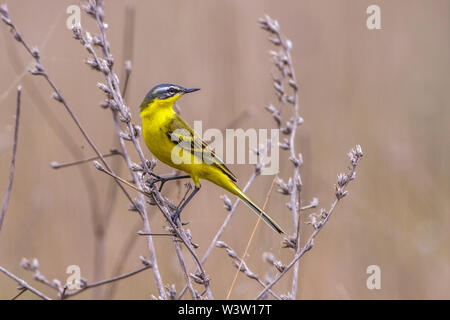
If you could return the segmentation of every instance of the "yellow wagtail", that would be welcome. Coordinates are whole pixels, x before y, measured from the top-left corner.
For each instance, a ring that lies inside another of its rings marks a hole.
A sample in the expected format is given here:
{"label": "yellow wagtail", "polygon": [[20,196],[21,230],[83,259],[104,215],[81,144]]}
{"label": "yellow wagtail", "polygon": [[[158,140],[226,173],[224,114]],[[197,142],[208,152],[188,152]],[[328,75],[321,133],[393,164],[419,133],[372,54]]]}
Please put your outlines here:
{"label": "yellow wagtail", "polygon": [[178,85],[162,83],[156,86],[148,92],[140,106],[140,114],[142,121],[143,138],[148,148],[155,157],[164,163],[189,175],[166,178],[157,176],[157,180],[162,184],[169,180],[191,177],[195,185],[194,189],[173,216],[174,221],[179,217],[180,213],[201,187],[200,179],[208,180],[237,196],[267,223],[271,228],[280,233],[284,233],[280,226],[244,194],[236,185],[237,179],[224,163],[190,126],[173,110],[174,103],[185,94],[197,91],[197,88],[188,89]]}

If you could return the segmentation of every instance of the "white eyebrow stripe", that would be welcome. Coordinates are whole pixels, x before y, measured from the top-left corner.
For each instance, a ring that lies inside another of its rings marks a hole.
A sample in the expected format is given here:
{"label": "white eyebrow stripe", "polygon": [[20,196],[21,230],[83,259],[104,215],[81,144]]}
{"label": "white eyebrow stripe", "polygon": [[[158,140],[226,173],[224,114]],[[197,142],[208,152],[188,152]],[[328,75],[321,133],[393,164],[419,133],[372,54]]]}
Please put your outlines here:
{"label": "white eyebrow stripe", "polygon": [[180,91],[180,89],[178,87],[174,86],[167,86],[165,87],[161,87],[157,89],[152,93],[154,94],[161,93],[169,90],[170,89],[175,89],[176,91]]}
{"label": "white eyebrow stripe", "polygon": [[167,90],[171,87],[163,87],[155,89],[156,90],[152,93],[154,94],[162,92]]}

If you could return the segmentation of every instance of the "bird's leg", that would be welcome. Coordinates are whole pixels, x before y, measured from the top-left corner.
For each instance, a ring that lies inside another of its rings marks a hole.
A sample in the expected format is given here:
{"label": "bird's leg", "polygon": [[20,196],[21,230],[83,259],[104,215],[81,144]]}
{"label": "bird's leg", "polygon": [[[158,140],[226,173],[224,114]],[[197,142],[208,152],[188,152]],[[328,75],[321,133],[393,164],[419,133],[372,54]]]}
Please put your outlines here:
{"label": "bird's leg", "polygon": [[159,176],[153,173],[151,174],[155,179],[151,182],[150,187],[152,187],[155,183],[160,182],[161,182],[161,184],[159,188],[160,193],[161,192],[163,185],[168,181],[181,179],[190,178],[190,176],[188,175],[173,176],[165,177]]}
{"label": "bird's leg", "polygon": [[161,184],[159,189],[160,193],[162,189],[164,184],[168,181],[175,180],[190,178],[190,175],[181,175],[179,176],[164,177],[160,177],[161,179]]}
{"label": "bird's leg", "polygon": [[200,189],[201,188],[197,186],[196,185],[194,189],[187,198],[181,205],[177,210],[173,216],[172,214],[172,220],[175,224],[177,222],[175,221],[179,218],[180,214],[185,207],[188,203],[195,195]]}

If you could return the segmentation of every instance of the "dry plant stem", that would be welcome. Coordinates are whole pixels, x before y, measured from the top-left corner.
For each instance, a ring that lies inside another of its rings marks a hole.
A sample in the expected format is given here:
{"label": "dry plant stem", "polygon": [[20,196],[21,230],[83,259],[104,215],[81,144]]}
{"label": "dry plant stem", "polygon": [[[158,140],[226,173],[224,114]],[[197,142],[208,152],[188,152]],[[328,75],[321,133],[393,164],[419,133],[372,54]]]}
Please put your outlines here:
{"label": "dry plant stem", "polygon": [[62,299],[76,295],[88,289],[97,287],[106,284],[118,281],[132,276],[148,269],[153,267],[150,265],[144,265],[144,266],[128,273],[119,276],[104,280],[89,284],[87,284],[83,287],[75,291],[66,291],[62,297]]}
{"label": "dry plant stem", "polygon": [[15,164],[16,154],[18,142],[19,122],[21,103],[21,86],[19,86],[17,90],[17,101],[16,106],[15,123],[13,143],[13,148],[11,160],[10,169],[9,180],[7,190],[0,215],[0,230],[1,230],[6,212],[8,205],[11,192],[13,183],[15,168]]}
{"label": "dry plant stem", "polygon": [[185,277],[186,282],[189,289],[191,293],[191,296],[193,300],[197,300],[198,296],[198,295],[194,288],[193,288],[191,279],[186,270],[186,266],[183,258],[180,246],[177,240],[177,237],[173,236],[173,240],[176,253],[180,263],[180,266]]}
{"label": "dry plant stem", "polygon": [[[233,260],[236,264],[235,265],[238,270],[246,274],[249,278],[254,280],[256,281],[264,288],[266,287],[265,283],[259,278],[259,276],[251,271],[243,260],[237,255],[235,251],[224,242],[219,240],[216,244],[217,247],[226,249],[227,253]],[[270,289],[268,289],[268,291],[272,296],[278,300],[282,299],[275,293]]]}
{"label": "dry plant stem", "polygon": [[173,234],[167,233],[155,233],[147,234],[149,233],[138,232],[138,234],[144,236],[148,235],[157,236],[173,236]]}
{"label": "dry plant stem", "polygon": [[[144,195],[149,196],[149,194],[134,185],[129,183],[121,178],[106,170],[99,163],[94,161],[94,164],[97,169],[107,174],[113,178],[120,181],[126,185],[130,187],[139,192],[139,201],[135,203],[136,208],[139,212],[143,222],[144,229],[149,236],[146,236],[147,240],[147,244],[149,249],[150,261],[153,266],[152,270],[154,275],[157,287],[161,297],[166,300],[166,295],[164,289],[161,277],[156,263],[156,257],[154,253],[154,247],[151,235],[150,228],[147,215],[145,201],[143,205],[140,204],[145,200]],[[131,167],[131,163],[126,153],[124,153],[127,164],[130,162],[130,169]],[[133,170],[129,169],[132,173],[134,179],[137,179],[136,174]],[[127,150],[123,149],[125,152]]]}
{"label": "dry plant stem", "polygon": [[[138,238],[132,232],[129,233],[124,245],[118,258],[114,268],[112,274],[120,274],[127,260],[129,254],[136,243]],[[105,217],[105,221],[108,220],[109,222],[113,209],[114,201],[110,200],[116,198],[117,188],[115,184],[110,184],[110,190],[108,198],[106,200],[104,212],[106,213]],[[132,70],[131,62],[126,60],[125,65],[125,79],[124,84],[122,88],[122,95],[124,99],[127,92],[129,80]],[[114,282],[104,294],[104,298],[109,300],[114,296],[115,290],[117,287]],[[140,222],[132,229],[135,230],[139,228]],[[116,170],[119,174],[120,167]],[[126,29],[124,34],[128,34]],[[130,20],[126,18],[126,21]]]}
{"label": "dry plant stem", "polygon": [[[178,232],[183,242],[191,253],[193,257],[198,269],[200,269],[200,274],[198,275],[193,275],[195,276],[201,281],[205,288],[205,291],[207,295],[208,299],[213,300],[213,296],[209,285],[209,278],[208,278],[204,269],[192,245],[190,240],[187,238],[186,233],[180,220],[181,219],[177,219],[176,221],[179,232]],[[178,243],[174,239],[174,244]]]}
{"label": "dry plant stem", "polygon": [[[93,162],[97,169],[105,173],[127,185],[135,190],[139,191],[139,196],[143,198],[145,194],[145,196],[156,196],[155,200],[156,203],[160,209],[164,214],[167,220],[179,237],[182,240],[193,256],[197,264],[201,267],[201,265],[195,252],[187,238],[181,223],[178,224],[178,230],[173,223],[171,217],[170,210],[167,206],[166,201],[161,195],[160,193],[153,190],[151,194],[150,194],[127,182],[121,178],[106,170],[99,163]],[[129,168],[132,175],[135,180],[133,181],[138,181],[137,173],[130,169],[132,165],[125,148],[123,139],[121,139],[121,144],[122,152],[127,163]],[[146,220],[148,224],[148,219],[144,219],[143,215],[145,234],[147,235],[147,239],[151,239],[150,225],[146,226],[145,222]],[[205,281],[205,287],[209,298],[212,299],[212,295],[210,291],[208,281]],[[184,265],[185,265],[181,255],[179,255],[181,265],[184,270]],[[206,275],[203,269],[201,268],[203,278],[206,278]],[[177,240],[174,240],[174,244],[178,246]],[[117,119],[117,115],[115,113],[115,119]],[[116,126],[118,126],[118,122],[116,120]],[[160,202],[156,201],[157,198]]]}
{"label": "dry plant stem", "polygon": [[[100,159],[98,156],[93,156],[95,157],[91,157],[84,159],[78,160],[70,162],[63,163],[53,162],[51,163],[51,167],[54,169],[59,169],[77,165],[82,164],[89,162]],[[110,150],[112,151],[106,154],[103,154],[103,157],[106,158],[122,154],[119,151],[115,150]]]}
{"label": "dry plant stem", "polygon": [[[102,154],[95,145],[83,127],[74,113],[65,100],[62,96],[60,91],[49,77],[48,75],[44,70],[42,75],[55,92],[58,99],[61,99],[60,103],[61,102],[71,117],[88,143],[108,170],[111,171],[108,164]],[[39,63],[39,60],[36,61]]]}
{"label": "dry plant stem", "polygon": [[[142,162],[142,166],[149,172],[146,161],[139,144],[134,127],[131,122],[131,116],[126,106],[124,105],[122,95],[119,88],[118,77],[112,72],[112,62],[109,67],[104,67],[104,72],[108,85],[108,89],[118,109],[113,109],[113,116],[115,124],[116,133],[119,139],[121,150],[131,174],[133,178],[134,183],[138,186],[140,180],[136,173],[131,168],[132,163],[126,149],[124,141],[120,133],[119,119],[117,113],[119,112],[123,120],[127,126],[134,145],[139,155]],[[95,17],[100,33],[102,50],[105,61],[113,61],[109,51],[109,45],[106,39],[105,26],[103,22],[103,18],[100,18],[100,11],[103,12],[101,1],[90,1],[87,7]],[[161,298],[166,299],[166,295],[156,259],[155,250],[151,236],[147,236],[147,244],[149,252],[149,258],[154,268],[152,268],[156,284]],[[151,233],[150,225],[148,219],[144,196],[139,194],[139,198],[137,203],[132,202],[140,214],[143,221],[144,231]],[[99,66],[103,65],[88,41],[88,39],[82,38],[85,46],[92,55]]]}
{"label": "dry plant stem", "polygon": [[127,91],[129,80],[131,73],[131,61],[126,61],[125,64],[126,64],[125,69],[125,78],[123,82],[124,84],[122,90],[122,96],[125,101],[125,98]]}
{"label": "dry plant stem", "polygon": [[34,258],[32,263],[28,260],[24,258],[22,260],[21,265],[24,269],[33,273],[33,278],[37,281],[58,292],[59,297],[62,299],[73,296],[82,292],[88,289],[94,288],[106,284],[118,281],[132,276],[152,267],[151,263],[147,260],[141,256],[141,261],[144,265],[144,266],[130,272],[114,277],[96,282],[92,283],[88,283],[86,279],[81,279],[81,288],[73,291],[68,291],[67,287],[66,285],[62,286],[61,282],[55,279],[51,282],[40,272],[39,267],[39,262]]}
{"label": "dry plant stem", "polygon": [[[113,207],[114,201],[110,200],[112,199],[116,199],[117,187],[116,185],[112,184],[110,184],[108,196],[106,200],[104,211],[105,212],[104,217],[104,224],[108,224],[111,220],[111,216],[113,211]],[[123,97],[126,93],[128,88],[128,80],[131,74],[131,62],[127,60],[125,70],[125,78],[126,80],[122,89],[122,95]],[[112,149],[111,152],[112,153],[116,152],[121,155],[123,160],[123,158],[122,153],[116,149]],[[118,167],[116,171],[120,172],[120,162],[119,164],[117,160],[116,162]]]}
{"label": "dry plant stem", "polygon": [[[12,29],[15,39],[21,43],[35,60],[37,64],[36,69],[32,71],[32,74],[37,75],[42,75],[54,91],[54,98],[58,101],[62,103],[88,143],[108,170],[111,172],[110,167],[101,153],[92,141],[75,115],[63,97],[60,91],[49,77],[44,68],[40,62],[40,56],[38,51],[30,48],[18,31],[16,27],[5,13],[6,11],[2,10],[2,20]],[[142,210],[145,210],[145,201],[144,206],[136,205],[132,198],[118,180],[115,180],[116,182],[132,204],[137,208],[141,208],[140,211],[144,221],[144,228],[150,232],[147,215],[142,213]],[[158,276],[156,280],[161,297],[165,299],[166,295],[159,274],[156,262],[153,269],[154,273],[158,273]],[[156,259],[152,251],[155,251],[150,249],[150,260]],[[154,244],[148,239],[149,247]],[[141,200],[144,200],[142,196]]]}
{"label": "dry plant stem", "polygon": [[[12,29],[15,39],[21,43],[35,60],[36,62],[36,67],[30,72],[34,75],[38,75],[43,76],[54,92],[53,96],[58,102],[62,103],[76,125],[88,143],[108,170],[112,171],[105,159],[89,136],[80,122],[64,98],[59,90],[46,72],[40,61],[40,52],[36,49],[31,49],[25,41],[12,21],[2,11],[3,21]],[[96,209],[92,215],[95,234],[96,238],[95,245],[95,263],[94,263],[96,275],[100,277],[103,267],[103,247],[102,242],[104,231],[102,223],[102,220],[98,214]],[[133,200],[129,194],[120,183],[116,179],[116,182],[131,202],[133,202]]]}
{"label": "dry plant stem", "polygon": [[[314,239],[322,228],[323,224],[321,228],[315,229],[309,238],[307,242],[301,250],[297,252],[294,258],[276,278],[269,284],[257,295],[255,299],[259,299],[264,296],[266,292],[276,284],[294,265],[298,263],[299,259],[308,251],[313,247]],[[325,223],[327,222],[330,216],[333,211],[339,200],[336,199],[333,203],[331,207],[328,215],[324,222]]]}
{"label": "dry plant stem", "polygon": [[[87,133],[70,107],[62,96],[60,91],[49,77],[40,61],[40,52],[36,49],[32,50],[28,44],[25,41],[15,25],[5,13],[4,8],[1,13],[3,22],[8,25],[11,29],[15,39],[23,45],[28,52],[33,58],[36,62],[36,68],[30,71],[34,75],[39,75],[43,76],[54,92],[54,98],[58,101],[63,104],[66,110],[67,111],[87,142],[94,151],[105,166],[110,171],[109,166],[105,159],[98,149],[92,141]],[[131,201],[133,201],[131,197],[119,182],[117,182],[129,199]]]}
{"label": "dry plant stem", "polygon": [[[217,232],[206,251],[201,261],[202,266],[203,265],[211,253],[217,242],[223,233],[226,227],[230,221],[236,210],[240,202],[240,200],[237,196],[236,199],[222,225]],[[245,193],[254,181],[256,177],[260,175],[262,166],[264,166],[264,159],[262,156],[259,163],[255,165],[255,168],[251,176],[242,190]],[[181,291],[177,299],[181,299],[187,289],[187,285]],[[269,140],[266,147],[267,149],[267,154],[271,149],[272,142],[273,141]]]}
{"label": "dry plant stem", "polygon": [[11,300],[15,300],[28,290],[27,288],[23,288],[22,290],[13,297],[12,296]]}
{"label": "dry plant stem", "polygon": [[[141,225],[141,221],[138,221],[130,232],[126,233],[127,234],[127,238],[124,243],[117,257],[118,257],[114,266],[112,274],[120,274],[126,262],[128,257],[131,252],[133,247],[135,244],[138,237],[136,237],[135,232]],[[105,299],[108,300],[112,299],[114,296],[117,287],[115,282],[109,288],[105,295]]]}
{"label": "dry plant stem", "polygon": [[[92,225],[95,237],[94,272],[98,278],[102,278],[103,262],[103,253],[104,229],[107,227],[102,224],[101,214],[98,203],[98,191],[90,172],[80,168],[82,180],[85,184],[91,211]],[[42,74],[46,72],[40,62],[40,54],[38,50],[29,48],[16,28],[9,19],[6,7],[2,10],[3,21],[12,28],[15,39],[24,44],[27,50],[33,57],[37,63],[36,69],[32,71],[32,74],[37,75],[44,75],[49,80],[47,75]],[[57,123],[53,123],[48,119],[46,118],[52,128],[58,128],[61,130],[54,132],[59,134],[60,138],[64,137],[64,143],[73,155],[78,158],[76,155],[80,154],[72,138],[52,114],[47,111],[44,115],[53,117],[50,118]],[[55,92],[53,97],[58,101],[62,103],[60,93]],[[40,93],[35,88],[34,93],[38,97],[37,101],[44,100],[40,97]],[[42,110],[42,106],[38,108]]]}
{"label": "dry plant stem", "polygon": [[50,300],[52,299],[48,297],[39,291],[28,284],[28,283],[11,273],[7,270],[0,266],[0,271],[2,272],[9,277],[17,282],[20,286],[20,287],[25,288],[36,295],[45,300]]}
{"label": "dry plant stem", "polygon": [[[225,229],[229,223],[236,210],[241,200],[237,197],[230,211],[219,229],[210,244],[203,257],[201,261],[203,265],[211,253],[216,243],[222,235]],[[259,174],[257,170],[255,170],[252,174],[245,187],[241,190],[245,193],[254,181]]]}
{"label": "dry plant stem", "polygon": [[[146,237],[147,241],[147,245],[149,252],[149,258],[154,268],[152,268],[154,277],[159,294],[163,299],[167,299],[166,294],[164,289],[164,285],[160,274],[158,266],[152,237],[150,235]],[[136,172],[131,169],[132,163],[126,149],[124,140],[120,137],[120,128],[118,119],[117,112],[113,111],[113,115],[116,131],[118,135],[119,139],[120,147],[124,156],[126,163],[135,184],[137,187],[139,182],[139,178]],[[140,214],[145,232],[151,234],[151,228],[149,223],[145,199],[144,195],[140,192],[138,196],[139,198],[136,207]],[[144,162],[146,166],[146,161],[144,161]]]}
{"label": "dry plant stem", "polygon": [[336,186],[336,193],[335,191],[336,198],[328,210],[319,222],[312,223],[314,230],[305,245],[296,254],[294,258],[274,280],[269,284],[257,295],[255,299],[259,299],[271,288],[296,264],[302,256],[312,248],[314,244],[314,240],[318,234],[323,228],[330,218],[340,200],[347,194],[346,188],[350,181],[354,179],[356,175],[356,169],[363,154],[359,145],[357,145],[356,148],[351,150],[349,156],[352,166],[349,173],[347,175],[341,174],[338,177],[338,182]]}
{"label": "dry plant stem", "polygon": [[[109,172],[112,172],[108,164],[93,142],[87,134],[83,127],[61,94],[60,91],[46,73],[40,61],[39,51],[35,50],[31,50],[20,34],[15,26],[11,21],[8,16],[4,16],[2,11],[3,21],[12,28],[16,40],[23,44],[26,49],[35,59],[37,64],[36,69],[31,72],[35,75],[42,75],[54,91],[54,98],[58,101],[62,103],[88,143],[98,156]],[[129,111],[124,105],[119,89],[117,76],[108,71],[107,79],[110,90],[116,103],[119,107],[119,111],[127,124],[134,145],[138,153],[146,172],[150,172],[137,139],[135,130],[131,122]],[[156,282],[160,295],[165,300],[166,296],[158,269],[151,236],[147,236],[149,250]],[[151,232],[145,207],[145,197],[140,193],[140,203],[135,203],[131,197],[117,179],[115,180],[123,191],[141,214],[144,225],[144,230],[150,234]],[[110,58],[109,50],[105,35],[104,25],[99,16],[98,6],[102,3],[96,0],[95,5],[95,15],[100,29],[103,42],[103,49],[106,57]],[[122,150],[124,157],[128,160],[127,164],[131,171],[131,164],[126,150]],[[133,178],[136,183],[139,181],[137,175],[133,172]],[[92,53],[98,62],[95,52]],[[123,146],[123,139],[119,136],[122,141],[121,145]]]}
{"label": "dry plant stem", "polygon": [[[293,184],[299,186],[293,190],[291,194],[291,209],[292,211],[295,229],[295,234],[297,253],[299,252],[301,246],[300,227],[300,208],[299,208],[301,201],[301,181],[300,168],[301,164],[300,160],[296,158],[295,145],[295,139],[296,129],[298,125],[298,121],[294,120],[292,125],[292,129],[290,137],[290,155],[291,159],[295,159],[300,162],[296,162],[292,165],[294,166],[292,178],[295,183]],[[298,113],[299,106],[298,105],[298,94],[297,83],[293,66],[290,51],[286,46],[285,49],[288,60],[288,64],[292,80],[295,84],[294,93],[294,119],[298,119],[299,114]],[[292,282],[291,298],[295,299],[297,291],[299,267],[299,263],[295,264]]]}
{"label": "dry plant stem", "polygon": [[195,251],[186,235],[183,227],[179,219],[177,219],[177,225],[173,224],[171,217],[172,213],[167,203],[164,199],[159,192],[152,192],[151,196],[156,204],[160,210],[164,215],[171,228],[186,246],[193,257],[198,269],[200,273],[197,277],[199,280],[205,287],[208,299],[213,299],[209,284],[209,280]]}
{"label": "dry plant stem", "polygon": [[[293,115],[290,122],[289,145],[290,160],[293,165],[293,169],[291,179],[293,183],[293,188],[289,190],[290,196],[290,209],[292,214],[295,231],[294,238],[296,253],[298,253],[301,247],[300,226],[300,215],[301,193],[302,181],[300,173],[300,167],[302,164],[301,156],[296,156],[295,143],[296,130],[299,123],[299,113],[298,90],[298,86],[292,61],[291,54],[292,44],[290,40],[284,38],[280,32],[278,22],[267,16],[259,20],[264,30],[274,35],[275,38],[270,38],[270,40],[275,46],[280,46],[283,54],[279,64],[275,63],[281,74],[279,80],[274,79],[274,87],[279,95],[280,107],[284,105],[286,101],[293,105]],[[297,262],[294,268],[291,291],[291,297],[295,299],[297,291],[299,265]],[[287,81],[293,92],[292,96],[288,97],[285,92],[283,85]],[[278,128],[281,122],[281,108],[279,114]]]}
{"label": "dry plant stem", "polygon": [[[112,64],[107,68],[103,68],[106,77],[108,92],[110,93],[120,115],[127,127],[130,138],[140,158],[143,167],[146,173],[151,173],[151,171],[148,167],[147,162],[144,156],[138,140],[135,128],[131,121],[131,116],[129,110],[124,104],[119,88],[118,79],[112,71]],[[88,13],[95,16],[100,32],[103,54],[106,61],[113,61],[109,51],[109,45],[106,39],[105,25],[103,21],[103,15],[102,2],[98,0],[96,1],[90,1],[87,7]],[[187,238],[183,228],[180,228],[178,232],[180,237],[188,248],[197,264],[199,265],[202,272],[202,276],[206,278],[204,271],[200,264],[195,252]],[[149,227],[147,215],[143,215],[145,232],[151,234],[150,225]],[[103,65],[98,58],[93,50],[87,47],[92,54],[98,66]],[[213,298],[210,291],[208,281],[204,280],[204,284],[209,298]],[[143,207],[145,208],[144,196],[141,193],[139,196]],[[164,290],[162,289],[161,295],[164,299],[166,296]],[[171,223],[170,215],[166,215],[166,219]],[[151,236],[147,236],[148,242],[152,241]],[[154,190],[153,192],[156,196],[158,192]],[[123,152],[126,158],[128,153]],[[82,40],[86,43],[86,39]],[[136,175],[134,171],[132,175]],[[135,179],[136,183],[139,180]]]}
{"label": "dry plant stem", "polygon": [[[93,263],[94,263],[94,279],[103,279],[105,272],[104,266],[106,245],[106,234],[112,221],[111,217],[114,211],[114,207],[117,200],[117,194],[119,190],[116,183],[109,183],[107,187],[105,199],[103,207],[101,208],[99,224],[94,226],[95,242],[95,247]],[[111,165],[115,172],[120,174],[123,157],[116,157],[111,161]],[[93,290],[93,297],[99,299],[104,298],[104,294],[100,288]],[[112,153],[117,152],[121,155],[122,154],[113,148]],[[119,272],[112,274],[121,274]]]}
{"label": "dry plant stem", "polygon": [[[229,300],[230,296],[235,284],[240,271],[244,263],[244,260],[247,254],[248,250],[256,232],[256,230],[261,220],[262,215],[259,215],[250,237],[245,249],[243,255],[236,272],[230,288],[227,295],[226,300]],[[267,205],[274,186],[275,182],[279,175],[275,175],[272,182],[268,192],[267,192],[265,201],[262,210],[264,211]]]}
{"label": "dry plant stem", "polygon": [[[42,94],[42,92],[35,84],[34,79],[23,78],[24,83],[25,82],[27,89],[27,93],[31,98],[32,105],[36,107],[54,134],[60,141],[64,147],[68,150],[74,159],[79,159],[83,157],[82,153],[79,148],[79,144],[77,143],[72,135],[68,133],[67,128],[61,122],[52,110],[48,105]],[[85,167],[79,167],[77,168],[84,184],[84,188],[88,197],[91,213],[92,216],[98,212],[98,191],[91,170]],[[22,71],[23,66],[25,65],[17,51],[17,46],[6,46],[6,50],[12,65],[16,72],[21,77],[25,75]]]}
{"label": "dry plant stem", "polygon": [[[217,232],[210,244],[201,260],[201,264],[203,265],[211,253],[217,242],[223,233],[225,229],[235,212],[240,202],[240,198],[236,198],[236,199],[230,211],[224,221],[222,225]],[[252,175],[243,189],[244,194],[250,186],[259,174],[258,175],[258,170],[255,170]],[[177,296],[177,300],[181,299],[185,292],[187,288],[187,284],[181,291],[178,297]]]}

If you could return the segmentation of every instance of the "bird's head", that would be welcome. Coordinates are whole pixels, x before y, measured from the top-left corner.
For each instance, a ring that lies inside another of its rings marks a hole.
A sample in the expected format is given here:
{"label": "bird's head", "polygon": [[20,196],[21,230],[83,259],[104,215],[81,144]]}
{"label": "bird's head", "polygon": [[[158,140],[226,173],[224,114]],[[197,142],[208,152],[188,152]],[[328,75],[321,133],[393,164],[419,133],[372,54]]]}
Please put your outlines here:
{"label": "bird's head", "polygon": [[181,86],[173,84],[163,83],[154,87],[149,91],[145,97],[143,102],[141,105],[141,110],[153,102],[163,102],[171,105],[182,96],[188,93],[194,92],[200,90],[199,88],[185,88]]}

